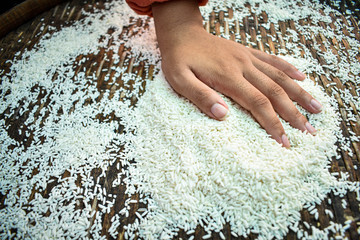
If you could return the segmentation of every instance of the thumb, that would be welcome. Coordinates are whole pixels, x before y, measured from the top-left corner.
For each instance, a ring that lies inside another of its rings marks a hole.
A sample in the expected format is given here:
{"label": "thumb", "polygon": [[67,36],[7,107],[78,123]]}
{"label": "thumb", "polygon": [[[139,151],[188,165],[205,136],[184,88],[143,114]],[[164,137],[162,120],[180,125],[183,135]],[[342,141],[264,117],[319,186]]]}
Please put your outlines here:
{"label": "thumb", "polygon": [[185,71],[175,77],[171,78],[167,78],[167,80],[174,90],[181,95],[188,99],[193,103],[203,112],[210,117],[219,120],[224,120],[227,116],[229,111],[228,107],[225,102],[220,96],[217,92],[212,89],[200,80],[190,71]]}

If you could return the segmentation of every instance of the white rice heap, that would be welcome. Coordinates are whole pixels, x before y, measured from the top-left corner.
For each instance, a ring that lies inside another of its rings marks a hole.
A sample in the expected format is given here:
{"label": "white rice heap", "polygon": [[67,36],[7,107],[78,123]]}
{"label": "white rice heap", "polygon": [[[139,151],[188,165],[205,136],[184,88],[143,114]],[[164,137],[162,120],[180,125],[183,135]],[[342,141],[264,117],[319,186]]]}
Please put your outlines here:
{"label": "white rice heap", "polygon": [[[142,221],[128,227],[140,230],[140,235],[147,239],[169,239],[176,235],[178,227],[190,233],[199,223],[207,233],[203,238],[211,238],[211,231],[220,232],[226,223],[230,223],[233,236],[247,236],[250,232],[259,234],[259,239],[280,239],[288,232],[288,228],[298,229],[300,217],[299,211],[306,205],[320,204],[330,190],[342,195],[347,194],[345,189],[358,190],[358,183],[340,182],[328,172],[329,159],[336,155],[335,132],[339,131],[337,115],[329,103],[333,101],[324,94],[322,90],[309,79],[298,83],[324,105],[321,113],[313,115],[298,107],[301,112],[308,117],[310,122],[318,131],[315,137],[293,128],[286,122],[282,121],[293,148],[287,150],[268,136],[249,114],[228,99],[226,99],[231,115],[223,122],[211,119],[202,114],[194,105],[177,95],[161,75],[147,85],[147,90],[138,103],[136,108],[125,122],[134,124],[131,129],[136,133],[130,139],[131,144],[124,154],[124,159],[135,159],[136,163],[128,165],[131,184],[137,186],[137,191],[151,197],[151,201],[144,200],[150,210]],[[286,58],[300,68],[304,61]]]}
{"label": "white rice heap", "polygon": [[[247,0],[257,15],[264,11],[268,14],[268,23],[259,25],[268,29],[272,22],[279,29],[278,21],[294,20],[297,29],[309,40],[320,33],[329,41],[323,41],[325,51],[316,43],[313,47],[324,59],[327,65],[320,65],[305,45],[301,44],[295,31],[289,29],[286,36],[275,33],[285,41],[285,49],[278,49],[285,59],[306,73],[326,76],[333,96],[327,96],[320,87],[308,79],[298,83],[323,104],[323,111],[319,114],[310,114],[298,107],[318,131],[316,137],[301,132],[282,122],[292,145],[291,149],[282,148],[239,106],[225,98],[230,110],[230,116],[222,122],[208,118],[193,105],[173,92],[160,73],[151,81],[126,72],[126,67],[118,67],[122,58],[118,54],[121,45],[127,46],[125,66],[129,58],[155,65],[155,71],[160,70],[160,55],[156,45],[153,21],[149,21],[149,28],[133,27],[129,35],[119,36],[125,26],[134,26],[129,17],[145,19],[134,14],[123,1],[105,4],[106,10],[96,10],[82,20],[53,34],[45,34],[33,50],[25,51],[18,59],[9,60],[12,64],[10,72],[1,71],[0,113],[6,118],[0,120],[0,193],[5,196],[4,208],[0,209],[0,238],[52,239],[106,239],[105,233],[117,239],[120,233],[127,239],[172,239],[182,228],[191,240],[196,227],[200,225],[207,233],[201,238],[206,239],[218,234],[222,240],[226,238],[223,228],[226,223],[230,224],[232,235],[245,237],[252,233],[257,234],[259,239],[282,238],[291,230],[301,239],[325,239],[330,234],[343,238],[352,220],[342,223],[331,221],[333,214],[331,208],[325,208],[325,214],[329,216],[330,224],[320,229],[302,220],[299,211],[306,208],[317,220],[319,216],[318,207],[331,191],[337,196],[344,198],[348,191],[355,191],[360,202],[359,182],[349,182],[347,173],[328,173],[332,157],[341,158],[338,152],[345,151],[352,157],[351,141],[358,142],[359,138],[351,129],[351,122],[357,119],[356,111],[360,111],[359,87],[355,96],[347,89],[338,89],[330,77],[337,77],[347,86],[360,84],[360,64],[355,60],[360,46],[353,33],[342,34],[342,21],[335,22],[335,29],[300,25],[298,19],[310,17],[313,23],[321,21],[327,24],[331,23],[330,13],[338,13],[316,2],[276,0],[267,1]],[[229,26],[241,25],[243,17],[252,15],[242,1],[218,1],[211,1],[202,11],[204,18],[213,10],[226,10],[229,5],[236,10],[232,20],[226,20]],[[92,75],[87,76],[85,67],[76,72],[75,67],[90,59],[87,55],[98,54],[100,48],[113,52],[112,59],[104,59]],[[350,138],[344,137],[340,132],[338,106],[334,96],[341,96]],[[105,80],[112,86],[110,90],[99,90],[95,84],[99,72],[106,72]],[[111,216],[111,227],[104,232],[102,224],[115,205],[124,205],[123,209]],[[329,47],[332,39],[350,44],[347,50],[341,43],[336,55]],[[127,199],[122,203],[114,193],[122,185],[126,186]],[[143,89],[143,81],[146,81],[146,91],[133,109],[131,102]],[[133,223],[122,225],[132,209],[137,212]],[[118,175],[111,183],[106,177],[110,170]],[[24,118],[23,125],[13,126],[12,121]],[[125,87],[119,89],[117,79],[120,75]],[[115,30],[113,34],[106,34],[109,27]],[[342,198],[343,208],[347,208],[346,200]],[[236,41],[240,41],[240,34],[235,34]],[[120,123],[125,131],[119,134]],[[138,209],[138,202],[147,206]],[[102,67],[112,61],[112,67]],[[231,37],[221,29],[225,38]],[[111,116],[121,120],[110,120]],[[15,141],[18,136],[23,142]],[[321,8],[326,16],[319,13]],[[94,177],[95,169],[99,174]],[[252,42],[248,34],[247,41]]]}

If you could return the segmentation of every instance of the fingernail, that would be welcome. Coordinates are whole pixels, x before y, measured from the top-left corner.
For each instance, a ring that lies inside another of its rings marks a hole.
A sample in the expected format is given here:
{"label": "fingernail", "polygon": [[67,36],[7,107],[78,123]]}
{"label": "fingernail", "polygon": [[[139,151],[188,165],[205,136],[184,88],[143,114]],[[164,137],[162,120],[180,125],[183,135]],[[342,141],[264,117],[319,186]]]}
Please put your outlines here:
{"label": "fingernail", "polygon": [[319,111],[322,109],[322,105],[320,104],[321,103],[316,100],[316,99],[312,99],[310,103],[311,106],[314,110]]}
{"label": "fingernail", "polygon": [[305,79],[306,77],[306,75],[300,71],[299,70],[295,73],[298,79]]}
{"label": "fingernail", "polygon": [[286,135],[284,135],[286,134],[282,135],[281,140],[282,138],[282,141],[283,147],[290,148],[290,143]]}
{"label": "fingernail", "polygon": [[315,135],[316,134],[316,130],[308,121],[307,123],[306,121],[305,126],[307,130],[310,134]]}
{"label": "fingernail", "polygon": [[222,105],[218,103],[215,103],[211,108],[211,112],[216,118],[220,120],[224,120],[227,116],[228,112],[228,109],[227,109]]}

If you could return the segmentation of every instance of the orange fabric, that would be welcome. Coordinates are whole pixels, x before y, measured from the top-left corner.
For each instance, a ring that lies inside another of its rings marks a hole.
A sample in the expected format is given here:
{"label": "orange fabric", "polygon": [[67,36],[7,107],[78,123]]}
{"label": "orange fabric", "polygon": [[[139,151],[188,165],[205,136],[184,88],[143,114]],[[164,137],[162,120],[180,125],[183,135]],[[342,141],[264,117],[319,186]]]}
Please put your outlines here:
{"label": "orange fabric", "polygon": [[[145,15],[152,16],[152,12],[151,5],[152,4],[156,2],[165,2],[170,0],[126,0],[127,4],[137,13],[141,15]],[[199,6],[203,6],[207,4],[208,0],[198,0],[198,2]]]}

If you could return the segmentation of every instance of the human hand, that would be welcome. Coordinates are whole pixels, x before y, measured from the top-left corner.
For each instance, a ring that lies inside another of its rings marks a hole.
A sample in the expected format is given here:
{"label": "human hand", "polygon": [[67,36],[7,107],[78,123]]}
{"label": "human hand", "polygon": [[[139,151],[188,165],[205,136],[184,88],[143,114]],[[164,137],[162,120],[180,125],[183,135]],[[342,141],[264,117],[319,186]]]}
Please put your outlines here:
{"label": "human hand", "polygon": [[220,120],[224,119],[228,112],[228,106],[216,91],[220,92],[231,98],[250,112],[260,124],[274,139],[285,147],[291,147],[282,125],[277,116],[276,112],[293,127],[315,134],[316,130],[296,108],[292,100],[297,102],[311,113],[317,113],[321,111],[321,104],[291,79],[303,80],[306,76],[297,70],[294,66],[279,58],[254,49],[247,48],[241,44],[217,37],[206,32],[202,25],[202,19],[196,0],[179,0],[154,4],[152,8],[156,29],[157,36],[162,57],[162,68],[167,80],[176,92],[190,100],[206,114],[211,117]]}

